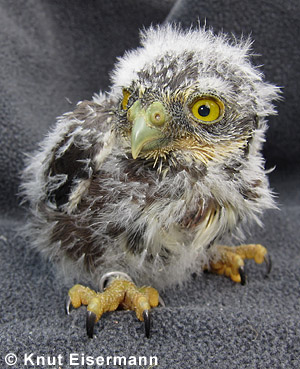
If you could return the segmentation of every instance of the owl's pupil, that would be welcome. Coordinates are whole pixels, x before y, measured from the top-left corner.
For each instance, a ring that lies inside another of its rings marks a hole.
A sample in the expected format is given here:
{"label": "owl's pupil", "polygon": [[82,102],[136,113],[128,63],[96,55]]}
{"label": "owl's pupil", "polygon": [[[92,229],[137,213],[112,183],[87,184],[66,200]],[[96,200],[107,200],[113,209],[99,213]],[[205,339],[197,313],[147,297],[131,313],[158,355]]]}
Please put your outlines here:
{"label": "owl's pupil", "polygon": [[206,105],[201,105],[198,110],[199,115],[203,117],[207,117],[210,113],[210,108]]}

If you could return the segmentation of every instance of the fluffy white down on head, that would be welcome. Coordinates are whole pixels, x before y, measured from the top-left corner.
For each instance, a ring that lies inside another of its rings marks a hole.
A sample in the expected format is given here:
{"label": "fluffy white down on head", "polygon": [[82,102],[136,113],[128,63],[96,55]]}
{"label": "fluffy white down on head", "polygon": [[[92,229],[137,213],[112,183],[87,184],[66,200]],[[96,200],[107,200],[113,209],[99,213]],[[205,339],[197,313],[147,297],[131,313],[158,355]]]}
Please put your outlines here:
{"label": "fluffy white down on head", "polygon": [[[138,80],[138,73],[143,70],[149,68],[152,64],[157,66],[157,60],[166,55],[176,58],[180,55],[191,52],[197,54],[204,70],[209,68],[212,61],[217,62],[217,65],[230,65],[236,76],[240,76],[242,80],[246,79],[251,87],[248,91],[244,91],[248,94],[249,99],[254,98],[256,105],[256,112],[259,117],[263,117],[276,113],[272,101],[277,98],[280,89],[273,85],[263,81],[263,74],[256,68],[250,62],[252,41],[248,38],[244,38],[231,40],[226,34],[220,33],[216,35],[212,30],[207,30],[203,27],[187,30],[183,30],[178,26],[167,24],[168,25],[154,27],[141,31],[141,47],[127,52],[123,57],[119,58],[111,77],[113,83],[111,96],[121,96],[122,88],[130,86],[132,82]],[[214,82],[210,77],[210,81],[217,90],[224,88],[226,94],[230,94],[230,90],[225,87],[217,77]],[[205,84],[205,79],[201,76],[201,85]],[[184,64],[182,68],[187,67]]]}

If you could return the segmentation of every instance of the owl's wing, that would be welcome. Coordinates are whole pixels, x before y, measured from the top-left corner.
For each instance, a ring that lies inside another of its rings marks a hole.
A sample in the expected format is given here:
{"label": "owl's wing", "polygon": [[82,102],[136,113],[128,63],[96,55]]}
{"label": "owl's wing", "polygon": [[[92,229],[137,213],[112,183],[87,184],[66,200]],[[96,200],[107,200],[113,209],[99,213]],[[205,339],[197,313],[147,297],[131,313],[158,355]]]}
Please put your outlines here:
{"label": "owl's wing", "polygon": [[100,153],[103,148],[105,137],[105,132],[109,130],[109,123],[111,120],[111,111],[108,105],[100,105],[89,101],[85,101],[77,105],[73,113],[68,113],[59,119],[56,129],[52,133],[52,144],[48,157],[44,159],[43,172],[45,182],[44,191],[44,200],[59,210],[75,207],[80,200],[81,196],[88,187],[91,179],[96,170],[97,164],[94,159]]}
{"label": "owl's wing", "polygon": [[[46,191],[48,200],[59,208],[67,204],[70,195],[77,183],[77,185],[82,181],[88,179],[92,176],[94,169],[91,159],[92,153],[92,148],[85,149],[72,142],[62,154],[58,153],[61,146],[57,147],[54,153],[46,174],[48,178],[48,184]],[[50,185],[55,182],[55,179],[60,179],[55,187]]]}

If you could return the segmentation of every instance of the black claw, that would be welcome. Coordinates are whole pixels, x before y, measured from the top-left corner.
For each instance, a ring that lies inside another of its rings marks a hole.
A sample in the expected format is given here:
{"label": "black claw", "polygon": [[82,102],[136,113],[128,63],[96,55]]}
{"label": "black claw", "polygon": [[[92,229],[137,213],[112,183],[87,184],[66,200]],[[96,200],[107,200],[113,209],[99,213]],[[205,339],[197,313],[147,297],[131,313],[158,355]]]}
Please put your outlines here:
{"label": "black claw", "polygon": [[149,338],[150,336],[150,311],[148,310],[144,310],[143,312],[144,324],[145,330],[145,334],[146,338]]}
{"label": "black claw", "polygon": [[245,285],[246,283],[246,275],[245,271],[244,266],[240,266],[238,270],[241,278],[241,285]]}
{"label": "black claw", "polygon": [[270,273],[272,269],[272,260],[270,255],[269,254],[265,255],[264,260],[264,261],[266,265],[266,272],[265,277],[269,277],[268,276]]}
{"label": "black claw", "polygon": [[89,338],[93,338],[94,328],[94,327],[96,320],[96,314],[91,311],[87,311],[86,320],[86,328],[87,334]]}
{"label": "black claw", "polygon": [[65,310],[67,315],[69,315],[73,307],[71,303],[71,299],[69,295],[68,295],[65,302]]}

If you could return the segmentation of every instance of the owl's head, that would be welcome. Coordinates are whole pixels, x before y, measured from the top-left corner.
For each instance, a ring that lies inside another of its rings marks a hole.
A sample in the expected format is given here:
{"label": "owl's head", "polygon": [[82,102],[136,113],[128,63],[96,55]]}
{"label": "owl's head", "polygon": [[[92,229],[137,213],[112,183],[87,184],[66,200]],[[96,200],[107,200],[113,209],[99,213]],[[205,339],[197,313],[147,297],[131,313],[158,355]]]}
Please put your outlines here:
{"label": "owl's head", "polygon": [[125,140],[134,159],[138,158],[153,160],[155,164],[164,161],[172,165],[178,163],[196,163],[206,166],[236,161],[248,154],[255,132],[265,130],[265,116],[275,113],[272,101],[277,98],[279,90],[274,86],[263,81],[263,76],[250,62],[250,50],[251,44],[250,40],[229,41],[224,34],[217,35],[203,29],[183,31],[176,27],[168,25],[163,27],[153,28],[143,32],[141,36],[142,47],[128,53],[118,61],[113,76],[112,92],[119,98],[116,129]]}

